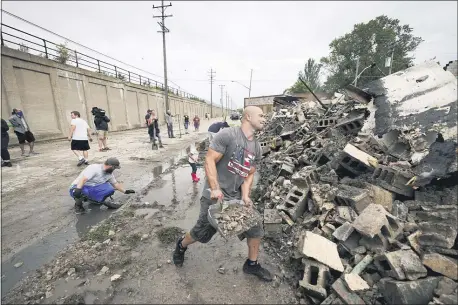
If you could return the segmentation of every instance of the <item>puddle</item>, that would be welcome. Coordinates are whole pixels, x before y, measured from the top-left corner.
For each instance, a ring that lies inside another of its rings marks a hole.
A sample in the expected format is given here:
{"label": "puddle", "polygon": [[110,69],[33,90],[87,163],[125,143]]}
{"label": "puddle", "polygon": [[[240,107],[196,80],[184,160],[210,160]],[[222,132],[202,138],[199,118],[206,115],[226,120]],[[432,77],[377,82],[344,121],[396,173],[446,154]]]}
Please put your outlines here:
{"label": "puddle", "polygon": [[[23,249],[1,264],[2,277],[1,284],[1,292],[3,296],[7,293],[22,279],[33,271],[48,263],[55,257],[58,252],[62,250],[68,245],[76,241],[88,231],[90,227],[99,223],[109,217],[114,210],[109,210],[102,206],[91,204],[87,206],[90,210],[87,214],[76,215],[76,220],[68,226],[48,235],[39,241]],[[182,160],[187,154],[188,147],[176,153],[168,159],[152,168],[145,166],[143,170],[152,171],[154,177],[149,181],[142,181],[143,185],[135,185],[141,189],[155,179],[160,178],[160,187],[151,188],[143,199],[151,203],[155,201],[165,206],[170,206],[173,202],[178,203],[186,196],[190,187],[194,187],[195,191],[191,192],[189,199],[195,198],[198,189],[202,189],[202,182],[197,185],[191,181],[191,168],[186,160]],[[161,176],[165,172],[177,163],[182,164],[172,171]],[[114,197],[115,200],[123,200],[127,195],[120,194]],[[20,262],[24,263],[18,268],[13,266]],[[67,204],[71,207],[71,201]],[[73,209],[69,212],[73,213]]]}

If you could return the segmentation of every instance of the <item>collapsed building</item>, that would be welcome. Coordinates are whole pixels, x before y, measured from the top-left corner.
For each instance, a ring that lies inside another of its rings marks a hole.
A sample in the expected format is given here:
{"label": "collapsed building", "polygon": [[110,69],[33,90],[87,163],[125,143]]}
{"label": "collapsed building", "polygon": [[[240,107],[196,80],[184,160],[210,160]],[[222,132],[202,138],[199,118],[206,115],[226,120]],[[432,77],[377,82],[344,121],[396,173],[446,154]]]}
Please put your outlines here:
{"label": "collapsed building", "polygon": [[254,196],[258,209],[264,216],[267,251],[290,267],[281,275],[297,288],[297,296],[301,304],[457,304],[458,283],[457,198],[457,78],[433,62],[427,62],[371,82],[364,90],[351,86],[347,87],[344,95],[336,94],[334,98],[326,103],[291,101],[287,99],[277,99],[263,131],[258,136],[264,154],[258,169],[261,183],[257,185]]}

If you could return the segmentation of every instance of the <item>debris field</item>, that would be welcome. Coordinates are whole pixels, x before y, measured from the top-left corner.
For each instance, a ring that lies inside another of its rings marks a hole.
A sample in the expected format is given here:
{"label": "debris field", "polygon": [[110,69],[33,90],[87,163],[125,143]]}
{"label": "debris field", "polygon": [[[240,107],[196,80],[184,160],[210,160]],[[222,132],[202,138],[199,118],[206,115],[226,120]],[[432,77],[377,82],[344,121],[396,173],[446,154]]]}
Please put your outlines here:
{"label": "debris field", "polygon": [[346,87],[344,94],[335,94],[333,100],[288,102],[276,99],[273,113],[269,114],[266,126],[258,136],[263,152],[263,158],[258,167],[260,178],[253,196],[257,208],[264,217],[264,228],[266,232],[265,250],[278,259],[284,268],[280,277],[298,288],[296,296],[300,304],[458,304],[457,183],[457,78],[433,62],[426,62],[372,82],[366,88]]}

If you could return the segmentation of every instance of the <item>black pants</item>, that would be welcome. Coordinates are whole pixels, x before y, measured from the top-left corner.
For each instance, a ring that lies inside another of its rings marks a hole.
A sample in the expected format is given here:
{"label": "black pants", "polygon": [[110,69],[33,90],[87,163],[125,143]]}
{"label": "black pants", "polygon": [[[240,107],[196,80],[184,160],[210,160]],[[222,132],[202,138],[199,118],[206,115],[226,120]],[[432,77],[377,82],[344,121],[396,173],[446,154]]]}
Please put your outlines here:
{"label": "black pants", "polygon": [[190,165],[192,169],[192,173],[196,173],[197,171],[197,167],[196,163],[191,163],[189,162]]}
{"label": "black pants", "polygon": [[2,135],[1,140],[2,141],[1,146],[1,157],[3,161],[10,161],[10,155],[8,151],[9,137],[8,133],[7,135]]}

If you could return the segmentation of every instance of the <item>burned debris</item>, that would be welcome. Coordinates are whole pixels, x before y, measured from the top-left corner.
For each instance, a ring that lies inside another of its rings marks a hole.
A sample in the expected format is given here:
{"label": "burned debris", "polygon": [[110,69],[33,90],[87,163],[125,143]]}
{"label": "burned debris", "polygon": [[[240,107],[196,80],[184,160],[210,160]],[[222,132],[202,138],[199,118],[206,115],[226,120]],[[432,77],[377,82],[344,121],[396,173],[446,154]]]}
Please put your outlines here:
{"label": "burned debris", "polygon": [[297,288],[297,296],[301,304],[456,304],[458,291],[457,192],[457,79],[432,61],[385,77],[370,84],[363,90],[350,86],[344,96],[337,94],[326,109],[313,101],[274,104],[275,111],[269,115],[266,127],[259,135],[264,156],[258,168],[260,182],[255,191],[256,206],[264,218],[268,252],[279,259],[287,269],[281,276]]}

